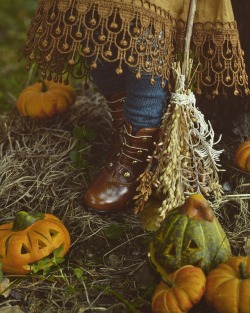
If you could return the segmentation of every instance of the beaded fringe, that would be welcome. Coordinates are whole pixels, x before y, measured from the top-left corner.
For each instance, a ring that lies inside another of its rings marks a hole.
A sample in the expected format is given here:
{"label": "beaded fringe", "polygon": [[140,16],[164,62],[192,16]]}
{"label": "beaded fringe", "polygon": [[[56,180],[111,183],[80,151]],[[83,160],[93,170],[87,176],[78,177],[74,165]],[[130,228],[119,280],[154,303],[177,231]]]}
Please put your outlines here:
{"label": "beaded fringe", "polygon": [[[131,5],[120,1],[100,0],[40,0],[28,33],[22,56],[28,59],[27,68],[36,62],[42,77],[67,84],[70,77],[77,78],[87,77],[87,68],[96,68],[98,64],[97,60],[100,58],[108,62],[117,62],[116,74],[122,74],[122,62],[133,68],[138,79],[145,73],[151,75],[151,83],[153,84],[155,75],[162,77],[162,83],[167,79],[171,89],[171,68],[174,60],[182,57],[185,34],[185,22],[173,19],[169,13],[144,0],[138,1],[131,0]],[[233,88],[234,94],[249,94],[248,81],[236,22],[218,23],[195,23],[193,31],[191,48],[194,65],[193,90],[197,95],[207,91],[213,95],[225,92],[226,88]]]}

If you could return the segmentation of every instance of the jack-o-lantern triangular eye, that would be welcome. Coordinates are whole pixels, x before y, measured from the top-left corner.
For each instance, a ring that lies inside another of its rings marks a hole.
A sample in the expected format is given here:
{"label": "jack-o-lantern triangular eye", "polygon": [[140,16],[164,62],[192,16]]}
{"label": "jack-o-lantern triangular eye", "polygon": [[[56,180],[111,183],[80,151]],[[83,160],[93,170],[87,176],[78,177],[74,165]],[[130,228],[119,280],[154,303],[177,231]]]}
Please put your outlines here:
{"label": "jack-o-lantern triangular eye", "polygon": [[197,244],[194,240],[190,240],[187,247],[188,250],[192,250],[192,251],[196,250],[200,250],[199,246]]}
{"label": "jack-o-lantern triangular eye", "polygon": [[59,232],[57,230],[53,229],[49,229],[49,233],[51,237],[52,238],[56,237]]}
{"label": "jack-o-lantern triangular eye", "polygon": [[38,241],[38,245],[39,249],[43,249],[44,248],[47,246],[43,241],[39,240]]}
{"label": "jack-o-lantern triangular eye", "polygon": [[171,243],[167,248],[165,251],[165,256],[176,256],[176,247],[174,243]]}
{"label": "jack-o-lantern triangular eye", "polygon": [[28,247],[24,244],[22,244],[21,250],[21,254],[27,254],[31,252]]}

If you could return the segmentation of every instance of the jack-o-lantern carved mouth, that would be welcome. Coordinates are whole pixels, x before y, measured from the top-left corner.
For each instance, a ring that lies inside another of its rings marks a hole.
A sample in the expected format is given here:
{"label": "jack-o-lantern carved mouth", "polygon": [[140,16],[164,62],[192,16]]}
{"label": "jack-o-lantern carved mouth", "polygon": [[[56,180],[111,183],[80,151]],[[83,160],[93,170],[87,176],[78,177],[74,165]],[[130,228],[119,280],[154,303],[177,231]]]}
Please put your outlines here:
{"label": "jack-o-lantern carved mouth", "polygon": [[[188,243],[185,248],[181,251],[181,256],[178,252],[178,248],[176,244],[172,242],[167,246],[163,252],[163,254],[159,255],[160,251],[156,252],[156,258],[160,260],[159,263],[163,266],[167,268],[168,268],[167,264],[165,263],[164,259],[162,259],[162,256],[168,259],[169,261],[172,260],[175,262],[182,264],[182,259],[183,257],[188,259],[190,264],[197,267],[201,268],[203,264],[202,249],[196,242],[194,239],[190,239]],[[171,269],[172,264],[169,268],[170,271]],[[178,266],[175,267],[178,268]],[[192,262],[190,261],[193,260]]]}
{"label": "jack-o-lantern carved mouth", "polygon": [[170,211],[153,237],[149,247],[149,258],[154,267],[162,276],[168,274],[185,265],[192,265],[201,268],[206,274],[219,263],[231,256],[231,250],[229,242],[225,233],[209,204],[203,196],[198,194],[193,194],[185,200],[184,204]]}
{"label": "jack-o-lantern carved mouth", "polygon": [[[22,255],[27,254],[33,253],[32,252],[32,244],[30,249],[25,243],[23,243],[20,251]],[[44,248],[48,247],[48,246],[43,240],[39,239],[37,241],[37,246],[39,250],[40,250]],[[56,239],[54,238],[60,233],[57,230],[53,229],[49,229],[49,234],[52,240]],[[39,232],[37,231],[33,231],[38,234],[42,237],[48,241],[49,239]],[[31,242],[31,241],[28,234],[29,241]]]}
{"label": "jack-o-lantern carved mouth", "polygon": [[39,261],[48,260],[48,261],[54,259],[54,258],[59,256],[61,255],[60,251],[62,251],[64,246],[64,244],[61,244],[58,248],[53,251],[48,255],[43,257],[38,260],[31,262],[28,263],[28,266],[31,266],[38,263]]}
{"label": "jack-o-lantern carved mouth", "polygon": [[23,265],[23,268],[29,270],[33,271],[35,273],[42,270],[49,270],[50,267],[57,265],[63,262],[64,260],[62,252],[64,248],[64,244],[61,244],[58,248],[53,251],[48,255],[35,261],[27,263],[26,265]]}
{"label": "jack-o-lantern carved mouth", "polygon": [[[168,247],[166,248],[164,252],[164,256],[172,257],[176,257],[177,255],[176,245],[174,243],[170,243]],[[194,252],[202,251],[201,250],[198,244],[192,239],[191,239],[188,244],[186,249],[183,250],[189,252],[191,253]]]}
{"label": "jack-o-lantern carved mouth", "polygon": [[[23,243],[21,249],[21,254],[27,254],[32,253],[31,249],[29,248]],[[37,246],[38,244],[38,249],[40,250],[47,247],[47,245],[42,240],[38,239]]]}

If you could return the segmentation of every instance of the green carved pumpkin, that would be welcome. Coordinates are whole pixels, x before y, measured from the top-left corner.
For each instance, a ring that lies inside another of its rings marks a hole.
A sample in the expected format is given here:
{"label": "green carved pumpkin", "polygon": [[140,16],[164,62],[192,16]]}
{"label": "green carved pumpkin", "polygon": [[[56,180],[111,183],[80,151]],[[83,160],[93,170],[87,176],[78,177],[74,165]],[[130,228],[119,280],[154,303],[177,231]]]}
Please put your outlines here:
{"label": "green carved pumpkin", "polygon": [[183,205],[169,212],[159,229],[155,233],[149,248],[149,259],[151,263],[155,268],[163,277],[171,273],[185,265],[193,265],[201,268],[206,274],[218,264],[227,260],[231,255],[231,251],[228,239],[219,222],[212,211],[207,202],[201,195],[196,194],[189,197]]}

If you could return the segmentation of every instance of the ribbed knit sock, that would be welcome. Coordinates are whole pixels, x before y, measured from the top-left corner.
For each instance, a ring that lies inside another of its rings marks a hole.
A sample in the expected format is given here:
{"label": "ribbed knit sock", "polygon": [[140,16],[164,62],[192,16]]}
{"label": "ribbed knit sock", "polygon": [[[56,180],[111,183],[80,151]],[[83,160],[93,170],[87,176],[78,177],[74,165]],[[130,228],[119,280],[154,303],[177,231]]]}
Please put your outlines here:
{"label": "ribbed knit sock", "polygon": [[125,93],[126,85],[126,81],[127,67],[123,65],[123,73],[118,75],[115,71],[118,66],[117,62],[113,63],[99,60],[97,64],[97,68],[93,70],[90,71],[90,74],[93,80],[94,81],[99,92],[104,95],[112,95],[118,93]]}
{"label": "ribbed knit sock", "polygon": [[160,125],[162,116],[165,106],[165,101],[167,93],[167,88],[162,88],[161,84],[162,80],[161,78],[156,76],[154,86],[150,82],[151,76],[146,74],[142,75],[140,79],[136,79],[135,72],[128,70],[125,64],[123,67],[123,73],[118,75],[115,71],[119,64],[102,61],[98,61],[97,69],[91,70],[90,74],[97,87],[99,92],[104,95],[111,95],[118,93],[126,92],[126,97],[124,105],[124,113],[126,120],[133,126],[133,133],[136,133],[139,129],[144,128],[158,127]]}
{"label": "ribbed knit sock", "polygon": [[140,79],[137,79],[133,71],[128,71],[127,75],[126,86],[126,97],[124,105],[124,114],[127,121],[132,125],[133,129],[133,133],[136,133],[139,129],[144,128],[152,128],[160,126],[162,116],[164,111],[165,105],[165,101],[167,93],[167,88],[162,88],[161,84],[162,80],[160,77],[155,77],[155,82],[153,86],[150,82],[151,76],[143,74]]}

